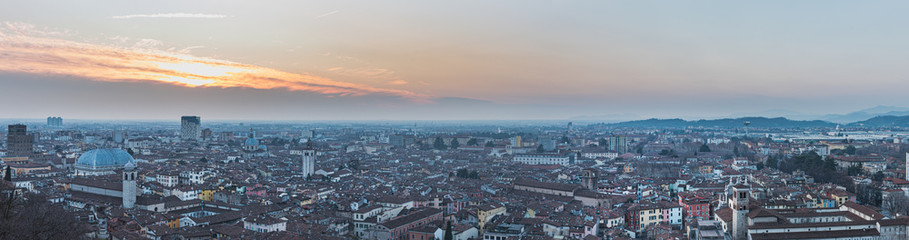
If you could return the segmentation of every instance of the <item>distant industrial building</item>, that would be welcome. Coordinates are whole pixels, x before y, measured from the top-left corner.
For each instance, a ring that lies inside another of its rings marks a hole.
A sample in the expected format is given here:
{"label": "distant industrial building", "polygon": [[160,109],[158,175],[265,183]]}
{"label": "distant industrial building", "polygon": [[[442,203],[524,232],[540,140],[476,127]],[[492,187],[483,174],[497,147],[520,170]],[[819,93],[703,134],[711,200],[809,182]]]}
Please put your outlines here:
{"label": "distant industrial building", "polygon": [[389,137],[389,143],[396,147],[405,147],[412,144],[416,143],[416,138],[415,136],[405,135],[393,135]]}
{"label": "distant industrial building", "polygon": [[50,126],[58,127],[63,125],[63,121],[62,117],[48,117],[47,120],[47,125]]}
{"label": "distant industrial building", "polygon": [[612,135],[614,136],[609,136],[607,140],[608,150],[616,152],[620,154],[626,153],[628,149],[627,137],[624,135]]}

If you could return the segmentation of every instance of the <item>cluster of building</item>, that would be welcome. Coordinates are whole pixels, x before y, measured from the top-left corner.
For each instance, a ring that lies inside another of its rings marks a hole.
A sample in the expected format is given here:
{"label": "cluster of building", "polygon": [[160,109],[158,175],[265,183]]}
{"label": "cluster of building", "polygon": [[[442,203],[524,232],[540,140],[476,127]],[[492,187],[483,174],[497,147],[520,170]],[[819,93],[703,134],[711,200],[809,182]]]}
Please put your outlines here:
{"label": "cluster of building", "polygon": [[[829,129],[750,129],[746,135],[735,129],[612,129],[597,125],[568,127],[528,125],[498,127],[464,125],[276,124],[210,123],[204,129],[198,116],[184,116],[179,123],[115,124],[69,124],[65,127],[50,124],[9,125],[0,157],[10,187],[39,194],[95,227],[89,237],[111,239],[379,239],[410,240],[443,239],[449,231],[454,239],[909,239],[909,204],[900,204],[909,194],[905,141],[909,135],[896,131],[870,139],[835,139],[841,134],[828,134]],[[812,169],[799,169],[795,159],[809,155],[831,162],[841,180],[820,176]]]}

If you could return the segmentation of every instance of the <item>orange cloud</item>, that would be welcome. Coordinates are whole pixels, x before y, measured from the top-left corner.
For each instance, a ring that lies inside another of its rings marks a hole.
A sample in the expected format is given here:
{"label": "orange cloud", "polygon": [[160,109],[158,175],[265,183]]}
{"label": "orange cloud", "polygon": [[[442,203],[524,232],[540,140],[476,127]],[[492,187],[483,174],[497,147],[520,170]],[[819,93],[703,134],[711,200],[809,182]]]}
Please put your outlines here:
{"label": "orange cloud", "polygon": [[[337,81],[313,75],[291,73],[252,65],[165,51],[139,48],[127,48],[77,42],[53,37],[47,34],[28,34],[20,25],[17,30],[9,27],[0,30],[0,72],[14,72],[76,76],[102,81],[155,81],[191,87],[218,87],[225,88],[236,87],[262,89],[285,89],[293,91],[304,91],[339,96],[376,94],[401,97],[419,101],[427,100],[428,96],[403,90],[372,87],[367,85]],[[34,28],[24,28],[30,31]]]}

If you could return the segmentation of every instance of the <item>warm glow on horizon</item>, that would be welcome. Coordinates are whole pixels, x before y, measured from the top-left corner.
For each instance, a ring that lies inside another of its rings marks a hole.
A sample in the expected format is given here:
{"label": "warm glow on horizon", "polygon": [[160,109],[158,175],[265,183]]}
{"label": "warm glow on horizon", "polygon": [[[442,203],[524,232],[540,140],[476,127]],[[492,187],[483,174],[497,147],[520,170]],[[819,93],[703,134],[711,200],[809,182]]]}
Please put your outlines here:
{"label": "warm glow on horizon", "polygon": [[151,49],[133,49],[78,42],[45,36],[29,25],[8,25],[29,31],[0,30],[0,72],[17,72],[62,75],[81,77],[103,81],[152,81],[168,83],[191,87],[214,87],[229,88],[233,87],[263,89],[285,89],[293,91],[306,91],[330,95],[353,96],[374,94],[401,97],[418,101],[426,101],[427,96],[403,90],[379,88],[361,84],[337,81],[313,75],[292,73],[240,63]]}

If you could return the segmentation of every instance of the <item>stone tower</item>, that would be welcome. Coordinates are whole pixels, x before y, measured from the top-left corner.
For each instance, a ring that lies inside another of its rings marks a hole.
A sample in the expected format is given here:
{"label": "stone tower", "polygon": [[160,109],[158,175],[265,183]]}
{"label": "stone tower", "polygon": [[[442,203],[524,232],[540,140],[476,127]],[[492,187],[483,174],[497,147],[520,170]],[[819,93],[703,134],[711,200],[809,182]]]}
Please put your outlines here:
{"label": "stone tower", "polygon": [[315,167],[316,151],[312,147],[311,140],[309,140],[306,147],[302,151],[302,155],[301,172],[304,178],[307,178],[313,175],[315,171]]}
{"label": "stone tower", "polygon": [[598,175],[598,173],[597,169],[591,168],[587,168],[582,171],[582,183],[584,188],[591,191],[597,191]]}
{"label": "stone tower", "polygon": [[751,189],[747,179],[748,178],[742,177],[730,179],[731,189],[731,196],[728,197],[729,206],[733,211],[732,230],[733,240],[744,240],[748,239],[748,224],[747,215],[749,212],[749,205]]}
{"label": "stone tower", "polygon": [[126,164],[122,174],[122,182],[123,186],[122,193],[122,200],[123,208],[129,209],[133,208],[136,202],[137,192],[136,176],[137,174],[135,169],[136,165],[131,162]]}

